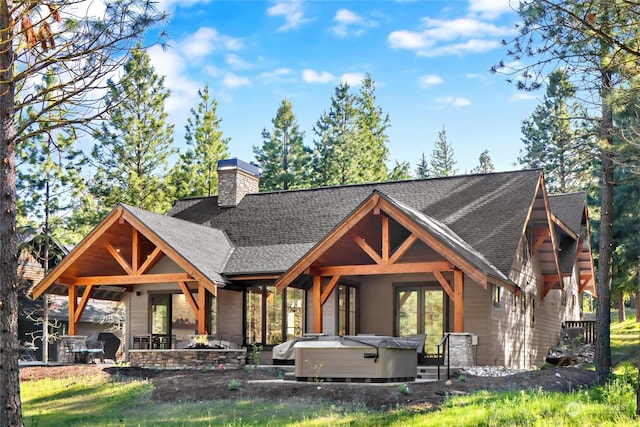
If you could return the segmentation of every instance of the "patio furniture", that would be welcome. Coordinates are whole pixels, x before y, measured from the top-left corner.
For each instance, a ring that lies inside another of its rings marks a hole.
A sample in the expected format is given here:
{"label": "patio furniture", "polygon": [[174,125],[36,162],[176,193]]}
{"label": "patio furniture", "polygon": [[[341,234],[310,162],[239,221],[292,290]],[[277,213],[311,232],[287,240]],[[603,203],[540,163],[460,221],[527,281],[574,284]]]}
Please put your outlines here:
{"label": "patio furniture", "polygon": [[86,349],[85,347],[86,355],[86,359],[87,363],[94,363],[98,357],[103,364],[105,356],[104,347],[104,341],[86,341]]}

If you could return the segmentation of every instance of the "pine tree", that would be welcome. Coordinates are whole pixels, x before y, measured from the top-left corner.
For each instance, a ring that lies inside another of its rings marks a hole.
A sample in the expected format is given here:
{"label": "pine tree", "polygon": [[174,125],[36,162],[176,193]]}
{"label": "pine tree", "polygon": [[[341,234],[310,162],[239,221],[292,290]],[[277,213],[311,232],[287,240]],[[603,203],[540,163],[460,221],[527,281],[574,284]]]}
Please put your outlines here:
{"label": "pine tree", "polygon": [[448,142],[446,136],[446,131],[443,125],[442,129],[438,134],[438,138],[435,142],[434,150],[431,155],[431,161],[430,159],[432,177],[442,177],[455,175],[457,171],[455,167],[456,162],[454,158],[454,151],[452,146]]}
{"label": "pine tree", "polygon": [[381,107],[376,104],[375,83],[368,72],[363,81],[354,104],[356,110],[358,139],[357,147],[360,151],[357,155],[359,166],[358,182],[375,182],[387,180],[389,173],[386,163],[389,155],[387,144],[389,139],[386,130],[391,126],[389,115],[384,113]]}
{"label": "pine tree", "polygon": [[471,173],[487,173],[494,172],[495,168],[489,155],[489,150],[484,150],[479,157],[479,164],[471,170]]}
{"label": "pine tree", "polygon": [[172,173],[170,180],[175,191],[175,197],[179,198],[199,196],[210,196],[216,194],[218,182],[217,171],[217,161],[229,157],[228,146],[230,139],[223,137],[223,133],[220,129],[221,120],[217,115],[217,102],[215,98],[210,99],[208,84],[203,89],[198,91],[199,103],[196,109],[191,108],[191,116],[187,121],[185,137],[187,148],[186,152],[181,154],[179,160]]}
{"label": "pine tree", "polygon": [[421,156],[420,160],[416,166],[415,173],[416,178],[421,179],[429,178],[431,175],[430,165],[426,157],[424,151],[421,155]]}
{"label": "pine tree", "polygon": [[349,84],[342,82],[337,86],[331,100],[331,106],[328,112],[323,113],[313,128],[315,135],[313,157],[313,185],[320,186],[383,181],[389,178],[389,173],[386,163],[389,153],[387,145],[388,139],[386,132],[390,125],[389,115],[383,112],[380,106],[376,105],[375,83],[368,73],[362,81],[362,85],[356,96],[349,93]]}
{"label": "pine tree", "polygon": [[317,137],[313,154],[313,186],[319,186],[338,185],[357,182],[359,171],[357,165],[359,151],[357,147],[357,131],[356,116],[354,104],[354,98],[349,92],[349,85],[343,82],[335,88],[335,92],[331,99],[331,108],[320,117],[313,129]]}
{"label": "pine tree", "polygon": [[164,109],[164,105],[170,93],[164,86],[164,78],[157,75],[145,50],[138,43],[124,67],[126,78],[117,83],[109,79],[107,97],[113,107],[108,113],[108,120],[93,134],[98,143],[93,147],[92,158],[97,169],[95,185],[91,188],[105,210],[110,210],[120,202],[153,211],[162,213],[170,208],[173,196],[167,192],[166,179],[168,175],[168,159],[176,151],[171,148],[173,140],[173,126],[166,124],[167,114]]}
{"label": "pine tree", "polygon": [[281,103],[275,116],[272,120],[273,130],[264,129],[262,134],[263,144],[261,148],[253,147],[256,159],[261,168],[261,175],[260,186],[261,190],[283,190],[308,187],[308,178],[310,162],[310,150],[303,144],[304,133],[299,130],[299,126],[290,101],[285,98]]}
{"label": "pine tree", "polygon": [[537,106],[531,116],[522,123],[523,140],[525,147],[517,161],[526,168],[543,168],[547,185],[550,192],[559,192],[563,193],[584,190],[594,170],[593,154],[587,135],[587,129],[582,124],[583,120],[575,118],[586,117],[586,112],[582,111],[577,103],[570,103],[576,91],[564,70],[558,69],[550,74],[547,89],[541,105]]}

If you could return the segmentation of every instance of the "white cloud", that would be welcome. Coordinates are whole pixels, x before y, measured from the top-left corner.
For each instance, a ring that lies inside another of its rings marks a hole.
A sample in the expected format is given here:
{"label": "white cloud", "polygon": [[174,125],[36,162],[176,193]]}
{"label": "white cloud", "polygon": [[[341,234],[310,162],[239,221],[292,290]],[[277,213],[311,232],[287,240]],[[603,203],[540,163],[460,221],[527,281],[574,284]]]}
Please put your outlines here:
{"label": "white cloud", "polygon": [[445,97],[437,98],[436,101],[438,104],[445,105],[449,105],[455,107],[463,107],[471,105],[471,101],[469,99],[458,97],[454,97],[448,96],[450,97]]}
{"label": "white cloud", "polygon": [[205,56],[215,51],[228,50],[234,51],[242,49],[243,45],[240,39],[220,34],[216,29],[209,27],[202,27],[178,44],[183,52],[185,57],[190,58],[195,58]]}
{"label": "white cloud", "polygon": [[391,32],[388,37],[388,40],[392,48],[399,49],[421,49],[435,44],[433,40],[427,40],[422,33],[405,30],[400,30]]}
{"label": "white cloud", "polygon": [[193,6],[193,5],[210,3],[213,0],[158,0],[157,5],[157,10],[171,12],[176,9],[174,8],[180,7],[185,8]]}
{"label": "white cloud", "polygon": [[167,113],[171,115],[174,123],[186,122],[190,110],[194,105],[194,98],[201,87],[199,83],[187,77],[186,64],[179,51],[171,48],[165,50],[161,47],[156,45],[147,50],[152,64],[158,74],[165,77],[165,87],[171,91],[170,99],[165,106]]}
{"label": "white cloud", "polygon": [[337,24],[331,28],[332,32],[339,37],[355,36],[356,37],[361,35],[366,27],[373,27],[378,24],[374,21],[368,20],[349,10],[344,8],[338,10],[333,20]]}
{"label": "white cloud", "polygon": [[317,71],[309,69],[305,69],[302,73],[303,80],[307,83],[328,83],[334,81],[335,77],[330,73],[326,71],[317,72]]}
{"label": "white cloud", "polygon": [[223,78],[223,86],[230,88],[236,88],[251,85],[251,81],[246,77],[240,76],[233,73],[226,73]]}
{"label": "white cloud", "polygon": [[310,20],[304,17],[303,5],[301,0],[290,0],[288,1],[279,1],[274,5],[267,9],[267,14],[270,16],[284,16],[286,24],[278,28],[278,31],[286,31],[294,29],[309,21]]}
{"label": "white cloud", "polygon": [[342,82],[346,83],[350,86],[352,87],[361,85],[362,81],[365,77],[364,73],[357,72],[355,73],[346,73],[341,76],[339,80]]}
{"label": "white cloud", "polygon": [[388,37],[388,42],[393,49],[402,49],[415,50],[418,55],[425,56],[437,56],[484,52],[499,47],[501,39],[513,33],[513,28],[500,26],[478,19],[468,17],[449,20],[426,18],[422,19],[423,31],[399,30],[391,32]]}
{"label": "white cloud", "polygon": [[427,88],[432,86],[441,84],[444,82],[442,78],[438,76],[434,75],[425,75],[420,77],[419,78],[419,84],[421,88]]}
{"label": "white cloud", "polygon": [[471,12],[475,12],[488,19],[494,19],[505,13],[512,12],[516,6],[517,8],[517,2],[515,2],[513,6],[511,0],[469,0],[469,9]]}
{"label": "white cloud", "polygon": [[278,68],[272,71],[264,72],[260,73],[260,78],[267,79],[275,79],[284,77],[289,76],[291,75],[293,71],[289,68]]}
{"label": "white cloud", "polygon": [[254,65],[249,63],[245,61],[239,56],[235,54],[227,54],[226,59],[226,63],[230,66],[235,69],[239,69],[243,70],[250,69],[254,68]]}
{"label": "white cloud", "polygon": [[519,91],[514,94],[514,95],[510,97],[509,101],[522,101],[537,100],[539,97],[539,95],[527,92],[523,92]]}
{"label": "white cloud", "polygon": [[451,55],[461,55],[467,53],[483,53],[497,48],[502,45],[496,40],[481,40],[473,39],[462,43],[447,45],[429,49],[422,50],[418,52],[418,56],[433,57]]}

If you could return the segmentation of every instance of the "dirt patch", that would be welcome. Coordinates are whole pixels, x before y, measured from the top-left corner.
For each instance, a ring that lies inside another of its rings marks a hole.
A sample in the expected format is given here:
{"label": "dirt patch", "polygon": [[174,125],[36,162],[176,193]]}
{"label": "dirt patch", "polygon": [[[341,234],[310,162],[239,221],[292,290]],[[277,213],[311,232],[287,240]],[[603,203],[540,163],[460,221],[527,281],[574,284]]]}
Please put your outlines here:
{"label": "dirt patch", "polygon": [[[285,373],[277,368],[258,368],[254,370],[159,370],[124,367],[106,367],[98,365],[76,365],[48,367],[22,367],[20,371],[21,381],[28,381],[48,377],[67,377],[81,375],[98,375],[109,376],[120,381],[131,379],[149,379],[153,384],[153,399],[159,402],[265,399],[275,401],[329,401],[343,404],[364,405],[370,408],[381,410],[398,406],[412,407],[427,410],[437,407],[449,396],[467,394],[479,390],[522,390],[535,389],[564,392],[593,385],[596,380],[595,372],[578,368],[559,368],[530,371],[503,377],[482,377],[468,376],[462,379],[453,378],[448,382],[408,382],[408,392],[403,393],[398,384],[381,384],[306,382],[280,380]],[[230,382],[235,382],[240,388],[230,387]]]}

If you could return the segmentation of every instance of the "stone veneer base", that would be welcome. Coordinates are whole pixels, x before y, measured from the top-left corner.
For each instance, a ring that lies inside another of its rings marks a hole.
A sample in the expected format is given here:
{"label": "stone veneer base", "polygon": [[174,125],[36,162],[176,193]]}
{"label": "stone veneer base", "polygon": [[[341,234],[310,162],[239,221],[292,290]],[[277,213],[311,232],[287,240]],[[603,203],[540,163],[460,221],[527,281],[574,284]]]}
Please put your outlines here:
{"label": "stone veneer base", "polygon": [[132,367],[136,367],[158,369],[198,369],[207,368],[218,369],[222,366],[225,369],[234,369],[244,367],[246,362],[246,349],[172,349],[168,350],[129,350],[129,360]]}

